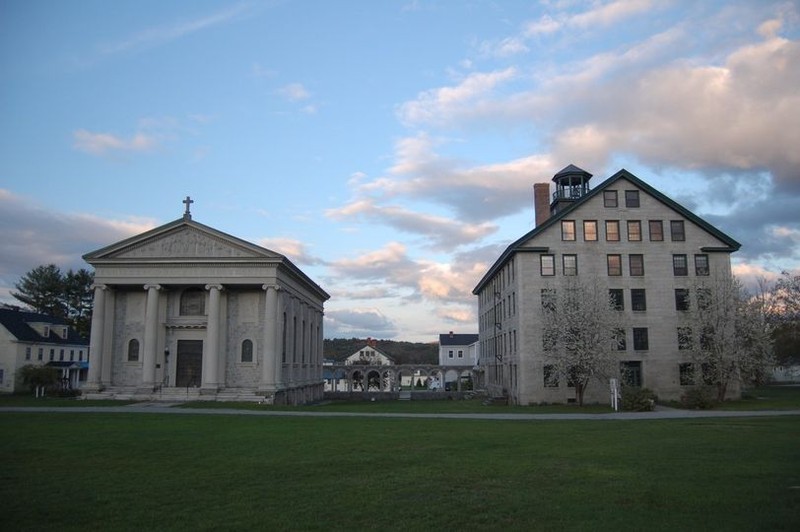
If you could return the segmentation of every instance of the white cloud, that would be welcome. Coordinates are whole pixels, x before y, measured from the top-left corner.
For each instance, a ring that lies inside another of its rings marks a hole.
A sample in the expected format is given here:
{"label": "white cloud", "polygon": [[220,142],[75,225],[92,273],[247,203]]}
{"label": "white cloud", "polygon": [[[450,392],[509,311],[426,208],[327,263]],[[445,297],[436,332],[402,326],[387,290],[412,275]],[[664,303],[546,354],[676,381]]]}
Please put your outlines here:
{"label": "white cloud", "polygon": [[203,30],[211,28],[230,21],[235,20],[252,13],[253,5],[249,3],[239,3],[208,15],[182,21],[169,25],[156,26],[145,29],[125,39],[100,45],[97,49],[102,56],[109,56],[124,53],[144,50],[159,46]]}
{"label": "white cloud", "polygon": [[154,150],[158,145],[157,141],[154,137],[141,133],[137,133],[127,139],[110,133],[95,133],[84,129],[80,129],[73,132],[73,147],[78,150],[94,155],[104,155],[116,152],[148,152]]}
{"label": "white cloud", "polygon": [[258,240],[258,245],[284,255],[288,257],[293,263],[304,265],[316,265],[321,264],[325,261],[310,254],[308,247],[305,243],[298,240],[284,237],[271,237]]}
{"label": "white cloud", "polygon": [[300,83],[291,83],[280,88],[276,91],[279,95],[291,102],[296,102],[306,100],[311,97],[311,93]]}
{"label": "white cloud", "polygon": [[90,268],[81,258],[82,255],[153,228],[157,224],[154,220],[134,218],[128,218],[119,220],[102,218],[89,213],[63,213],[44,208],[25,198],[17,196],[6,190],[0,189],[0,231],[4,236],[0,241],[0,294],[9,291],[24,273],[42,264],[55,264],[64,269]]}

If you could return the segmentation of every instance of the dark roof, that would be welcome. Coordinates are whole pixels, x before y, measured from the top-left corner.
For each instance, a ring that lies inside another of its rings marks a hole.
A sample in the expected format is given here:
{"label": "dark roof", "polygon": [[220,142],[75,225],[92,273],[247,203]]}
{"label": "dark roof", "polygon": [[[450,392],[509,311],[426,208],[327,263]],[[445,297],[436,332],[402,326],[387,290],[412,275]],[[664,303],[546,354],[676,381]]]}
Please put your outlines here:
{"label": "dark roof", "polygon": [[626,179],[668,207],[677,212],[685,218],[699,226],[726,245],[713,248],[704,248],[708,251],[731,252],[737,251],[741,247],[740,243],[651,186],[625,169],[622,169],[566,208],[551,216],[543,223],[527,233],[507,247],[498,259],[482,278],[473,290],[473,294],[477,295],[484,285],[492,279],[497,271],[501,269],[516,252],[547,252],[547,248],[527,246],[523,246],[523,244],[570,214],[592,198],[621,179]]}
{"label": "dark roof", "polygon": [[43,323],[48,324],[52,327],[67,326],[67,322],[62,318],[55,317],[39,313],[7,308],[0,308],[0,322],[18,341],[70,345],[88,345],[88,341],[80,336],[69,326],[66,340],[52,330],[50,335],[45,337],[38,333],[29,323]]}
{"label": "dark roof", "polygon": [[455,346],[463,346],[470,345],[477,342],[479,338],[479,334],[440,334],[439,339],[440,346],[446,346],[450,345]]}
{"label": "dark roof", "polygon": [[552,181],[557,181],[557,178],[562,176],[580,174],[588,177],[592,177],[592,174],[572,164],[570,164],[555,174]]}

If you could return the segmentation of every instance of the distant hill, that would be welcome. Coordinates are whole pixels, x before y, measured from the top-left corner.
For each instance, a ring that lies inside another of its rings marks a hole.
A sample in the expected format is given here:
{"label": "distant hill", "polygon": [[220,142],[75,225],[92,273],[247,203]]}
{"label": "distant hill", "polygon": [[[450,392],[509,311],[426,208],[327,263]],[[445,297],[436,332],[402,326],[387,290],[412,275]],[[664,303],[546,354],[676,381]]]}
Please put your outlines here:
{"label": "distant hill", "polygon": [[[394,359],[396,364],[438,364],[438,343],[420,343],[386,340],[374,340],[376,349]],[[367,345],[368,339],[350,338],[324,339],[323,350],[325,358],[342,361],[348,356],[356,352]]]}

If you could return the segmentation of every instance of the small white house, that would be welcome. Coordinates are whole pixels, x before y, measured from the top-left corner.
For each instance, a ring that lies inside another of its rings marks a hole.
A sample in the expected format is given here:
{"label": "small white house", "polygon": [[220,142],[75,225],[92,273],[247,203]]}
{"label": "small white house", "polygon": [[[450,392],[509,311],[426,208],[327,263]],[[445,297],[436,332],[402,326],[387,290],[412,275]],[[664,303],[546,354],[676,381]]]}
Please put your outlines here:
{"label": "small white house", "polygon": [[451,331],[447,334],[440,334],[439,339],[439,365],[446,366],[473,366],[477,365],[479,358],[479,334],[455,334]]}
{"label": "small white house", "polygon": [[394,365],[395,363],[393,359],[376,348],[376,342],[369,338],[366,345],[346,358],[344,362],[345,365],[371,365],[375,366],[380,365]]}
{"label": "small white house", "polygon": [[0,309],[0,393],[10,393],[22,391],[22,383],[17,377],[18,370],[25,365],[48,365],[58,369],[62,378],[62,386],[66,388],[79,389],[86,382],[89,364],[89,348],[88,341],[82,338],[63,319],[3,305]]}

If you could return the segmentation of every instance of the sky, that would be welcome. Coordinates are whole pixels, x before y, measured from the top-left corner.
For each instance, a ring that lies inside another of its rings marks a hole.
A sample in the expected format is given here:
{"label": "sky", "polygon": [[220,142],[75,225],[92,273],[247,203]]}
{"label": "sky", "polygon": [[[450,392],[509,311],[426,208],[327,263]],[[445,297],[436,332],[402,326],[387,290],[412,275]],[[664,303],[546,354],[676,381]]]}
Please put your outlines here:
{"label": "sky", "polygon": [[0,0],[0,301],[15,302],[10,294],[20,277],[38,265],[54,263],[64,269],[88,268],[81,255],[183,216],[183,197],[191,195],[193,220],[286,255],[332,296],[325,306],[325,336],[435,342],[441,332],[477,333],[477,300],[471,290],[507,246],[534,227],[533,183],[550,181],[558,170],[572,163],[594,174],[594,187],[623,167],[742,243],[733,260],[734,270],[746,283],[800,269],[800,1],[561,0],[348,0],[330,1]]}

